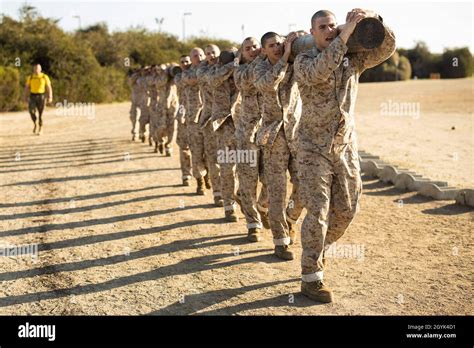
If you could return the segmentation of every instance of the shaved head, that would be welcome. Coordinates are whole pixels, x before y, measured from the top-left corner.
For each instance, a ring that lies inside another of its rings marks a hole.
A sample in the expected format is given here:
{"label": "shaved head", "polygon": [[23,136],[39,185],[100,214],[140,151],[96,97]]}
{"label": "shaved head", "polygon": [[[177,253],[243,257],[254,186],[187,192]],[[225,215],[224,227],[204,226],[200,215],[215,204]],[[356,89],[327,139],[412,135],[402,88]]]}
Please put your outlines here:
{"label": "shaved head", "polygon": [[264,49],[267,41],[273,38],[280,38],[282,37],[278,34],[274,32],[266,32],[261,38],[261,45]]}
{"label": "shaved head", "polygon": [[214,44],[210,44],[206,46],[205,51],[206,61],[207,59],[208,64],[212,64],[211,65],[216,63],[221,52],[218,46]]}
{"label": "shaved head", "polygon": [[201,48],[197,47],[196,47],[192,49],[190,55],[191,61],[193,66],[197,66],[204,58],[205,57],[204,52]]}
{"label": "shaved head", "polygon": [[242,43],[241,48],[241,52],[243,59],[244,62],[250,62],[254,60],[260,53],[260,44],[258,40],[256,38],[252,37],[247,37]]}
{"label": "shaved head", "polygon": [[311,21],[311,26],[314,27],[317,19],[331,16],[335,18],[335,14],[328,10],[319,10],[312,16]]}
{"label": "shaved head", "polygon": [[321,10],[316,12],[313,16],[311,20],[311,27],[310,32],[313,37],[315,42],[318,49],[323,50],[328,47],[333,40],[337,37],[338,33],[337,23],[335,16],[331,11],[325,10]]}

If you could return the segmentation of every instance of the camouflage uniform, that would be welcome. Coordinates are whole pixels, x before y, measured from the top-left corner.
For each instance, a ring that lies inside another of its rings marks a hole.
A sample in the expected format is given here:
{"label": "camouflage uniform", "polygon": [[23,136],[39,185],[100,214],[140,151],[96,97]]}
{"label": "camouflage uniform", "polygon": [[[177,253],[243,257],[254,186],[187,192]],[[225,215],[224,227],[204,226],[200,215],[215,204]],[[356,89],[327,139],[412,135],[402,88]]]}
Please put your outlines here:
{"label": "camouflage uniform", "polygon": [[156,85],[158,89],[158,99],[156,107],[158,115],[156,125],[155,135],[154,141],[158,144],[162,144],[166,150],[167,153],[171,153],[171,144],[173,139],[175,126],[175,117],[178,110],[178,103],[176,86],[170,79],[167,71],[163,71],[158,74],[156,81]]}
{"label": "camouflage uniform", "polygon": [[185,121],[185,105],[187,96],[185,87],[182,81],[182,73],[175,75],[174,82],[177,88],[177,92],[179,105],[178,110],[176,117],[178,126],[177,127],[177,136],[176,141],[178,146],[180,150],[180,164],[182,175],[182,180],[190,180],[192,176],[191,173],[192,168],[191,161],[191,153],[189,143],[189,136],[187,133],[187,127]]}
{"label": "camouflage uniform", "polygon": [[[208,82],[212,89],[212,116],[210,121],[217,137],[218,150],[221,154],[227,151],[236,151],[235,134],[235,129],[233,119],[233,109],[238,98],[238,91],[233,80],[232,74],[235,66],[233,61],[225,65],[216,64],[211,67],[207,74]],[[235,163],[225,160],[219,159],[219,152],[218,155],[218,162],[220,166],[222,196],[224,201],[224,212],[235,212],[237,204],[235,200],[235,195],[237,183],[235,173]]]}
{"label": "camouflage uniform", "polygon": [[302,197],[307,213],[302,226],[302,277],[304,282],[323,281],[323,252],[343,235],[358,210],[362,186],[357,148],[354,117],[355,100],[357,95],[359,75],[366,69],[377,65],[391,56],[395,48],[395,40],[392,32],[387,28],[384,41],[380,47],[367,52],[348,54],[346,45],[339,36],[322,52],[315,48],[297,56],[295,63],[295,73],[301,93],[303,108],[298,134],[298,166]]}
{"label": "camouflage uniform", "polygon": [[[294,141],[295,134],[301,114],[301,100],[299,94],[298,87],[293,74],[293,66],[281,59],[273,66],[267,58],[259,62],[254,69],[254,84],[261,93],[263,102],[263,113],[262,124],[256,135],[256,144],[264,147],[264,164],[265,176],[269,190],[269,214],[270,224],[273,235],[273,241],[276,246],[290,245],[290,227],[288,223],[296,224],[302,210],[299,193],[296,163],[296,149]],[[288,169],[293,187],[289,202],[286,207],[287,177]]]}
{"label": "camouflage uniform", "polygon": [[212,109],[213,93],[208,81],[207,75],[211,67],[207,61],[203,61],[198,67],[197,72],[201,94],[203,98],[203,109],[199,121],[204,137],[204,145],[205,155],[212,185],[213,193],[214,197],[222,197],[221,188],[220,171],[220,167],[217,161],[217,149],[218,145],[217,140],[217,136],[212,127],[212,122],[210,122],[212,115]]}
{"label": "camouflage uniform", "polygon": [[130,119],[132,124],[132,128],[131,132],[134,137],[138,134],[137,123],[139,116],[139,110],[140,102],[139,104],[140,94],[143,93],[141,87],[137,83],[138,73],[134,73],[128,80],[131,91],[131,98]]}
{"label": "camouflage uniform", "polygon": [[150,100],[149,96],[151,88],[150,81],[150,77],[147,75],[138,78],[137,83],[139,85],[141,92],[139,96],[139,106],[141,112],[139,122],[140,127],[139,128],[139,133],[140,137],[144,137],[146,133],[146,125],[149,124],[150,118]]}
{"label": "camouflage uniform", "polygon": [[158,77],[159,76],[157,72],[155,72],[153,77],[149,77],[148,88],[150,100],[149,105],[149,135],[157,144],[157,132],[161,109],[160,102],[162,98],[164,87],[159,84]]}
{"label": "camouflage uniform", "polygon": [[[237,163],[237,171],[238,175],[242,209],[245,215],[248,229],[255,228],[262,229],[262,222],[260,212],[264,213],[268,213],[268,198],[267,189],[263,174],[263,152],[261,147],[255,144],[255,135],[261,123],[261,114],[262,104],[261,95],[256,89],[253,83],[253,70],[256,64],[260,62],[261,58],[257,57],[254,61],[248,64],[244,63],[234,70],[234,78],[236,86],[240,91],[242,100],[240,111],[240,116],[235,123],[236,129],[235,135],[236,137],[237,149],[249,153],[250,151],[256,154],[256,161],[255,166],[248,162],[241,162]],[[257,202],[257,186],[260,179],[262,186],[259,197]]]}
{"label": "camouflage uniform", "polygon": [[192,156],[192,166],[193,176],[197,179],[203,178],[207,173],[205,160],[204,145],[203,132],[198,123],[202,110],[202,100],[196,75],[197,67],[192,66],[182,73],[182,82],[184,83],[186,90],[186,108],[185,119],[187,130],[189,137],[190,145]]}

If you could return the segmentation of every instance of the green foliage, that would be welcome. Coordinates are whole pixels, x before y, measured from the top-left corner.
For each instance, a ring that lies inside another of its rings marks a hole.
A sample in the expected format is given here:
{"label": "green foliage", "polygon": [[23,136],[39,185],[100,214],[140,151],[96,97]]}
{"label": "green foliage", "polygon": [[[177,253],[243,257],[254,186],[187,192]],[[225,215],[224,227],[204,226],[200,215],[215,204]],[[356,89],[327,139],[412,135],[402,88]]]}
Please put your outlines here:
{"label": "green foliage", "polygon": [[99,23],[72,33],[65,32],[57,25],[58,19],[42,18],[35,8],[26,4],[20,10],[20,19],[16,20],[7,16],[0,17],[0,65],[5,76],[0,83],[3,92],[0,103],[0,111],[10,110],[27,106],[20,99],[26,79],[32,72],[32,63],[41,63],[44,72],[51,78],[55,100],[61,102],[65,101],[70,102],[97,103],[128,100],[130,93],[126,78],[129,69],[147,65],[176,62],[182,54],[188,54],[193,47],[206,45],[211,42],[227,48],[236,44],[229,41],[207,38],[192,38],[184,43],[175,36],[165,33],[151,32],[139,27],[131,28],[126,31],[110,33],[106,24]]}
{"label": "green foliage", "polygon": [[[31,73],[33,63],[41,63],[44,72],[50,76],[56,101],[96,103],[128,100],[130,92],[126,82],[126,75],[129,69],[147,65],[176,62],[182,54],[187,54],[195,47],[205,48],[206,44],[213,43],[224,49],[234,46],[238,47],[239,43],[208,37],[192,37],[184,43],[175,36],[167,33],[151,32],[141,27],[132,27],[125,31],[110,33],[106,24],[99,23],[72,33],[64,32],[57,24],[59,20],[41,17],[35,7],[25,4],[19,11],[19,21],[7,16],[0,16],[0,87],[2,94],[0,98],[0,111],[13,110],[27,107],[20,99],[26,79]],[[447,50],[441,55],[431,54],[424,42],[418,42],[413,49],[400,49],[389,59],[378,66],[368,70],[361,76],[361,81],[384,81],[405,80],[411,77],[426,78],[433,72],[439,72],[443,78],[449,78],[471,76],[473,63],[472,55],[467,48]]]}
{"label": "green foliage", "polygon": [[397,50],[391,57],[381,64],[373,68],[367,70],[362,74],[360,78],[360,82],[372,82],[395,81],[406,80],[410,78],[411,74],[411,65],[409,60],[405,57],[400,55]]}
{"label": "green foliage", "polygon": [[418,42],[413,49],[398,49],[396,53],[385,62],[363,73],[360,79],[361,82],[404,80],[411,78],[430,78],[431,74],[436,73],[440,74],[442,78],[462,78],[472,76],[473,61],[473,57],[467,47],[451,49],[445,49],[444,54],[434,54],[430,52],[426,44],[422,42]]}
{"label": "green foliage", "polygon": [[18,106],[18,101],[20,97],[19,80],[19,75],[18,70],[10,67],[6,67],[0,66],[0,110],[15,110]]}
{"label": "green foliage", "polygon": [[473,75],[472,74],[472,57],[468,48],[460,48],[456,49],[449,49],[445,50],[441,57],[439,65],[439,70],[442,78],[461,78]]}

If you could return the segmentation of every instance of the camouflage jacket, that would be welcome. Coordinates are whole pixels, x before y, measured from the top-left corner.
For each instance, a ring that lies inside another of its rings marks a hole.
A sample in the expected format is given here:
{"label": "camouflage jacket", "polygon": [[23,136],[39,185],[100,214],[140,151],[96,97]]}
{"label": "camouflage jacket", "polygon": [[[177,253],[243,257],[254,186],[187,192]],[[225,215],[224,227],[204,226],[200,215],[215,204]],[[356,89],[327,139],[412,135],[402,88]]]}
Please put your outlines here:
{"label": "camouflage jacket", "polygon": [[213,97],[212,102],[212,121],[213,129],[217,130],[228,118],[233,116],[233,112],[236,108],[236,104],[238,101],[239,94],[234,82],[232,74],[235,67],[233,60],[225,65],[216,64],[209,69],[207,76],[208,82],[212,89],[212,93]]}
{"label": "camouflage jacket", "polygon": [[148,82],[146,76],[142,76],[138,78],[136,82],[138,95],[138,103],[142,105],[148,105]]}
{"label": "camouflage jacket", "polygon": [[165,110],[168,106],[168,96],[170,91],[169,86],[168,76],[165,71],[160,71],[155,77],[154,82],[156,94],[157,94],[156,109],[160,114],[163,114]]}
{"label": "camouflage jacket", "polygon": [[234,71],[234,79],[236,86],[239,90],[242,98],[240,110],[240,117],[235,124],[236,128],[236,138],[243,141],[254,143],[256,134],[258,129],[261,124],[262,116],[262,96],[257,90],[254,84],[254,67],[263,59],[259,56],[250,63],[244,63],[238,66]]}
{"label": "camouflage jacket", "polygon": [[131,89],[131,98],[132,102],[137,103],[138,103],[140,92],[141,94],[141,89],[139,85],[137,83],[138,75],[139,74],[135,73],[129,77],[128,78],[128,84]]}
{"label": "camouflage jacket", "polygon": [[198,66],[196,74],[199,82],[199,85],[203,99],[203,108],[199,122],[203,129],[211,119],[212,115],[213,90],[209,83],[208,74],[212,66],[207,63],[209,62],[205,61]]}
{"label": "camouflage jacket", "polygon": [[177,88],[173,81],[174,80],[168,80],[166,87],[166,115],[173,118],[173,120],[176,116],[179,108],[179,102],[177,92]]}
{"label": "camouflage jacket", "polygon": [[182,124],[184,123],[185,119],[185,105],[187,97],[186,94],[186,89],[184,84],[182,80],[182,73],[178,73],[174,78],[174,84],[176,85],[176,89],[178,101],[178,111],[176,117],[178,121]]}
{"label": "camouflage jacket", "polygon": [[187,123],[193,122],[194,123],[198,123],[199,119],[202,109],[203,105],[197,78],[196,74],[197,70],[197,66],[192,66],[182,73],[182,80],[185,86],[186,90],[186,101],[185,108],[186,110],[185,119]]}
{"label": "camouflage jacket", "polygon": [[321,153],[328,153],[332,151],[334,146],[346,144],[356,141],[354,114],[355,103],[358,90],[358,80],[362,72],[381,63],[391,56],[395,49],[395,39],[391,30],[386,27],[384,40],[380,47],[369,51],[354,53],[346,55],[348,48],[339,36],[322,52],[315,48],[302,53],[297,56],[294,64],[296,78],[298,82],[303,103],[303,108],[298,135],[298,145],[300,149]]}
{"label": "camouflage jacket", "polygon": [[257,89],[261,92],[263,104],[262,119],[262,124],[257,132],[256,139],[256,144],[261,146],[272,145],[278,133],[282,126],[289,146],[293,154],[296,154],[295,140],[296,132],[301,114],[301,101],[298,88],[298,84],[294,78],[293,69],[293,64],[285,62],[281,58],[274,66],[267,59],[261,61],[255,66],[254,73],[254,83]]}

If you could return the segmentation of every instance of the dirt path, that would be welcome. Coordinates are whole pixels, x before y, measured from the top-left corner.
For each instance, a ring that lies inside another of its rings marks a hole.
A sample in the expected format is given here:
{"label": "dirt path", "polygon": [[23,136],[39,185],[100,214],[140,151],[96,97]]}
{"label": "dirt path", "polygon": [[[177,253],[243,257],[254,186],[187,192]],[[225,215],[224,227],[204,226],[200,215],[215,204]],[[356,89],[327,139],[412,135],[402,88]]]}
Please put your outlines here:
{"label": "dirt path", "polygon": [[246,243],[244,222],[229,224],[223,222],[221,209],[212,207],[210,196],[194,196],[194,187],[180,187],[179,159],[157,156],[148,145],[129,142],[128,103],[97,106],[95,118],[55,116],[49,109],[44,136],[31,136],[31,123],[26,113],[0,114],[0,182],[2,197],[0,204],[0,242],[18,245],[38,243],[39,259],[0,257],[0,314],[239,314],[266,315],[289,314],[474,314],[472,303],[473,257],[472,229],[473,211],[447,202],[432,202],[409,193],[403,194],[376,181],[364,180],[365,190],[360,215],[340,242],[359,253],[336,254],[328,260],[327,283],[335,290],[336,302],[328,305],[316,304],[299,294],[299,258],[292,262],[281,262],[273,257],[270,232],[265,230],[265,241],[254,244]]}

